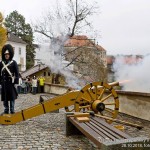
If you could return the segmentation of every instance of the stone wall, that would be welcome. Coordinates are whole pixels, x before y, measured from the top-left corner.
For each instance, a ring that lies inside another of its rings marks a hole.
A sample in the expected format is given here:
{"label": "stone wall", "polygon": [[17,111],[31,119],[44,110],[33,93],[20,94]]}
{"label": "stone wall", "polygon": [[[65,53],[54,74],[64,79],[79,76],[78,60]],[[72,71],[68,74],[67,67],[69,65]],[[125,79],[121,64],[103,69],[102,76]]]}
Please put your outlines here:
{"label": "stone wall", "polygon": [[143,119],[148,120],[150,121],[150,93],[133,92],[129,91],[117,91],[119,98],[120,102],[120,106],[119,111],[129,115]]}
{"label": "stone wall", "polygon": [[58,84],[55,84],[45,83],[44,88],[44,92],[47,93],[59,95],[63,94],[67,92],[69,88],[70,87]]}
{"label": "stone wall", "polygon": [[106,81],[106,53],[105,51],[101,51],[95,47],[89,47],[85,46],[83,47],[65,47],[67,54],[65,57],[66,60],[70,62],[74,61],[73,62],[74,66],[74,71],[79,73],[85,76],[90,76],[92,79],[97,80],[101,80]]}

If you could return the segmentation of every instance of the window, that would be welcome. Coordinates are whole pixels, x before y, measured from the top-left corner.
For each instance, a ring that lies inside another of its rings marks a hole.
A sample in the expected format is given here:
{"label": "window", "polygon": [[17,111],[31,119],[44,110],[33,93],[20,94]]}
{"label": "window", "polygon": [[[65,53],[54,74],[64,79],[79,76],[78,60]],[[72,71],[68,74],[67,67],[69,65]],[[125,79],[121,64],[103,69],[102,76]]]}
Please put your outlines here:
{"label": "window", "polygon": [[21,55],[21,48],[19,46],[19,55]]}
{"label": "window", "polygon": [[46,72],[44,72],[44,76],[46,76]]}
{"label": "window", "polygon": [[50,76],[50,72],[48,72],[48,76]]}

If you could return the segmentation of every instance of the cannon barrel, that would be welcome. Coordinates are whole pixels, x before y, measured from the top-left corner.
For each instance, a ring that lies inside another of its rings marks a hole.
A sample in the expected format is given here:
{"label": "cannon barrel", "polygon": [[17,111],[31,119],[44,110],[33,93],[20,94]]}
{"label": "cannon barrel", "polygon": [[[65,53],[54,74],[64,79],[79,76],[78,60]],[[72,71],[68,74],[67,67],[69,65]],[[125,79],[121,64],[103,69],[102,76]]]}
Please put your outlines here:
{"label": "cannon barrel", "polygon": [[108,84],[111,86],[119,86],[119,82],[113,82]]}

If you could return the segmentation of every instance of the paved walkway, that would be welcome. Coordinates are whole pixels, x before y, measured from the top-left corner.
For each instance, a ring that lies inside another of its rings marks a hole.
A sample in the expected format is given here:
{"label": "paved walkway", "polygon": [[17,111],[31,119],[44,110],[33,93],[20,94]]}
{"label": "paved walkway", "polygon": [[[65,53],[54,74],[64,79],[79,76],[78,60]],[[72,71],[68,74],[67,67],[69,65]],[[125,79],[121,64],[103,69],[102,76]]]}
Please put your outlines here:
{"label": "paved walkway", "polygon": [[[7,149],[12,150],[45,150],[97,150],[96,146],[85,137],[80,135],[81,136],[74,136],[66,137],[65,134],[65,123],[64,110],[62,109],[61,108],[60,113],[51,113],[45,114],[35,118],[18,123],[14,125],[10,125],[8,126],[4,125],[0,125],[0,149],[5,150]],[[149,136],[150,138],[150,122],[141,120],[142,119],[136,119],[132,117],[130,117],[126,115],[120,115],[119,117],[126,120],[141,124],[142,123],[143,124],[145,128],[139,131],[136,128],[125,126],[125,132],[133,136]],[[17,100],[16,101],[15,109],[18,111],[33,106],[39,102],[39,94],[35,95],[29,94],[21,94]],[[0,113],[3,112],[3,106],[1,101],[0,104]]]}

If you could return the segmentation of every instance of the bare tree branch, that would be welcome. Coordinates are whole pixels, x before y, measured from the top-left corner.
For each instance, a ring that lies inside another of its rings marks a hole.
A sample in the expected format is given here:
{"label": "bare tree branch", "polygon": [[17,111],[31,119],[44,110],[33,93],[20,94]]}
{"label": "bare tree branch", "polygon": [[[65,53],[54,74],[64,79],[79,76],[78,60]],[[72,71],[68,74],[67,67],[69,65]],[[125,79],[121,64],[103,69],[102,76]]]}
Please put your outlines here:
{"label": "bare tree branch", "polygon": [[[66,27],[69,32],[70,37],[71,37],[77,33],[81,32],[81,31],[84,26],[84,31],[86,27],[92,27],[90,22],[88,21],[88,17],[92,16],[95,12],[96,14],[97,6],[94,1],[93,4],[94,5],[88,5],[86,1],[85,2],[80,0],[68,0],[68,4],[66,9],[62,9],[62,4],[61,6],[58,2],[56,8],[50,11],[46,15],[42,17],[43,19],[43,23],[41,20],[37,25],[37,27],[35,31],[42,34],[51,39],[53,35],[54,36],[56,37],[56,35],[54,33],[54,29],[56,25],[54,23],[57,19],[62,21],[65,22],[66,22]],[[49,28],[49,30],[46,29]],[[64,10],[66,11],[61,11]]]}
{"label": "bare tree branch", "polygon": [[76,51],[77,50],[83,46],[80,46],[64,54],[61,55],[64,56],[65,56],[71,53]]}
{"label": "bare tree branch", "polygon": [[71,66],[69,65],[73,64],[74,61],[80,56],[81,56],[81,53],[78,55],[74,58],[73,58],[71,62],[64,67],[66,67]]}
{"label": "bare tree branch", "polygon": [[52,39],[52,37],[48,35],[43,31],[36,30],[34,31],[40,33],[49,38]]}

